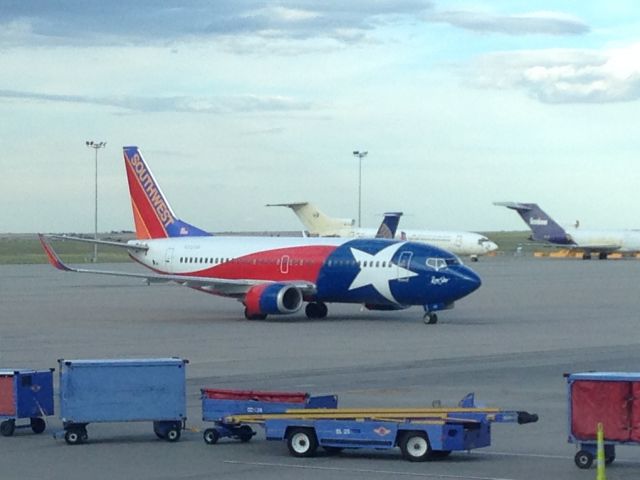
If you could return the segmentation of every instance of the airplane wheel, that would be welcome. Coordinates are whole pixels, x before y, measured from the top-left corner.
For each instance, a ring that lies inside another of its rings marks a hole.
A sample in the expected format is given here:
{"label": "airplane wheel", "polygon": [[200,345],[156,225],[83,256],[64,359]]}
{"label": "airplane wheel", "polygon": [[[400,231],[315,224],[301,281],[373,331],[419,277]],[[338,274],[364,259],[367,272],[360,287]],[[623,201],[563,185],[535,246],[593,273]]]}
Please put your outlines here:
{"label": "airplane wheel", "polygon": [[587,253],[583,253],[582,258],[584,260],[590,260],[591,258],[591,254]]}
{"label": "airplane wheel", "polygon": [[606,260],[608,256],[606,252],[600,252],[598,258],[601,260]]}
{"label": "airplane wheel", "polygon": [[427,324],[436,324],[438,321],[438,317],[436,313],[426,313],[423,318],[424,323]]}

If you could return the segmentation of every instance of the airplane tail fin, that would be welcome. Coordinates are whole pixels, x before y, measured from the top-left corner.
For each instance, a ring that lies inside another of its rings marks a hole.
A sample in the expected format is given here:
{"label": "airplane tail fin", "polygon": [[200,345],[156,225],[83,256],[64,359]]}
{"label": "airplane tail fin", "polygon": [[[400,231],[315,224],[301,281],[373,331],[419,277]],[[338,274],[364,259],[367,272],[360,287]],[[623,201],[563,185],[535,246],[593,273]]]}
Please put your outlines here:
{"label": "airplane tail fin", "polygon": [[123,150],[127,176],[132,205],[136,234],[137,239],[151,239],[173,237],[196,236],[209,236],[210,234],[177,218],[174,213],[138,149],[136,146],[125,146]]}
{"label": "airplane tail fin", "polygon": [[333,218],[328,216],[319,210],[312,204],[308,202],[298,202],[300,203],[277,204],[269,204],[266,206],[281,206],[291,208],[298,217],[310,234],[324,236],[339,235],[341,230],[354,226],[354,220],[350,219],[345,219]]}
{"label": "airplane tail fin", "polygon": [[532,239],[539,241],[547,241],[552,243],[565,244],[571,244],[572,242],[566,231],[540,208],[537,204],[533,203],[501,202],[495,202],[494,205],[503,206],[516,211],[532,231]]}
{"label": "airplane tail fin", "polygon": [[400,219],[403,213],[401,212],[387,212],[376,234],[375,238],[382,238],[391,239],[395,238],[395,236]]}

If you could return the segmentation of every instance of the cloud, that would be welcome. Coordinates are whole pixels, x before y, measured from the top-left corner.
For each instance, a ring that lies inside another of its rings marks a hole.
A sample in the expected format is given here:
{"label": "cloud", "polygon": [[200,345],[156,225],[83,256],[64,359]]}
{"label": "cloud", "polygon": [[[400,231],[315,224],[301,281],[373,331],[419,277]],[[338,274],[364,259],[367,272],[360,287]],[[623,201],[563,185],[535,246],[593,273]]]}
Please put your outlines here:
{"label": "cloud", "polygon": [[321,2],[309,0],[282,0],[277,3],[261,0],[167,0],[160,2],[153,0],[137,0],[133,2],[122,0],[65,0],[63,7],[56,0],[3,0],[0,10],[0,43],[10,47],[16,42],[27,44],[100,45],[151,44],[227,36],[250,35],[267,38],[329,38],[342,42],[363,37],[344,32],[367,32],[379,25],[409,17],[418,18],[432,7],[429,0],[349,0],[328,0]]}
{"label": "cloud", "polygon": [[91,96],[50,94],[9,90],[0,90],[0,98],[10,99],[97,105],[115,107],[135,112],[169,112],[192,113],[243,113],[303,111],[310,110],[312,106],[311,102],[300,101],[290,97],[278,96],[240,95],[221,97],[204,97],[182,96],[159,97],[119,96]]}
{"label": "cloud", "polygon": [[502,15],[473,11],[442,11],[426,15],[427,21],[445,23],[456,27],[477,32],[501,33],[511,35],[545,34],[550,35],[578,35],[587,33],[591,30],[588,25],[578,18],[558,12],[534,12],[522,14]]}
{"label": "cloud", "polygon": [[515,88],[524,90],[531,96],[542,102],[554,104],[567,103],[603,103],[633,101],[640,98],[640,42],[626,47],[603,50],[550,50],[496,53],[480,57],[473,67],[472,76],[476,85],[491,88]]}

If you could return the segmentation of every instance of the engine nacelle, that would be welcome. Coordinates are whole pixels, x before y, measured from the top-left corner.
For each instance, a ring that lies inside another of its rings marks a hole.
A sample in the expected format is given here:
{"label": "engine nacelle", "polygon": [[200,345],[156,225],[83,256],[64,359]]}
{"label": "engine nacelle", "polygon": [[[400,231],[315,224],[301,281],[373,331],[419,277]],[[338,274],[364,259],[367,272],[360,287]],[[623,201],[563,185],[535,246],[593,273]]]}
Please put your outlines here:
{"label": "engine nacelle", "polygon": [[270,283],[254,286],[248,291],[245,297],[245,305],[247,314],[252,315],[283,314],[291,314],[297,312],[301,307],[303,303],[303,296],[301,291],[293,285],[282,283]]}

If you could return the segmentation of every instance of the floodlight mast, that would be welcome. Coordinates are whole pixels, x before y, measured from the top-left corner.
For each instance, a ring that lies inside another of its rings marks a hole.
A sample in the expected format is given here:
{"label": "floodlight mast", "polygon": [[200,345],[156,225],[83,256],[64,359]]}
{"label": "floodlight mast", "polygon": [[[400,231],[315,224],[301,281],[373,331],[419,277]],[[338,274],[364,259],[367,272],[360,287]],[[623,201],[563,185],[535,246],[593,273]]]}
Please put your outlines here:
{"label": "floodlight mast", "polygon": [[[95,153],[94,161],[95,163],[95,187],[94,210],[94,239],[98,239],[98,165],[97,161],[98,157],[98,150],[102,148],[106,147],[106,142],[102,141],[98,142],[92,141],[86,141],[85,143],[87,147],[94,149]],[[94,251],[92,261],[94,263],[96,263],[98,259],[97,244],[94,244]]]}
{"label": "floodlight mast", "polygon": [[361,201],[362,169],[362,159],[367,156],[368,152],[366,151],[353,151],[353,155],[359,159],[359,164],[358,187],[358,227],[361,228]]}

